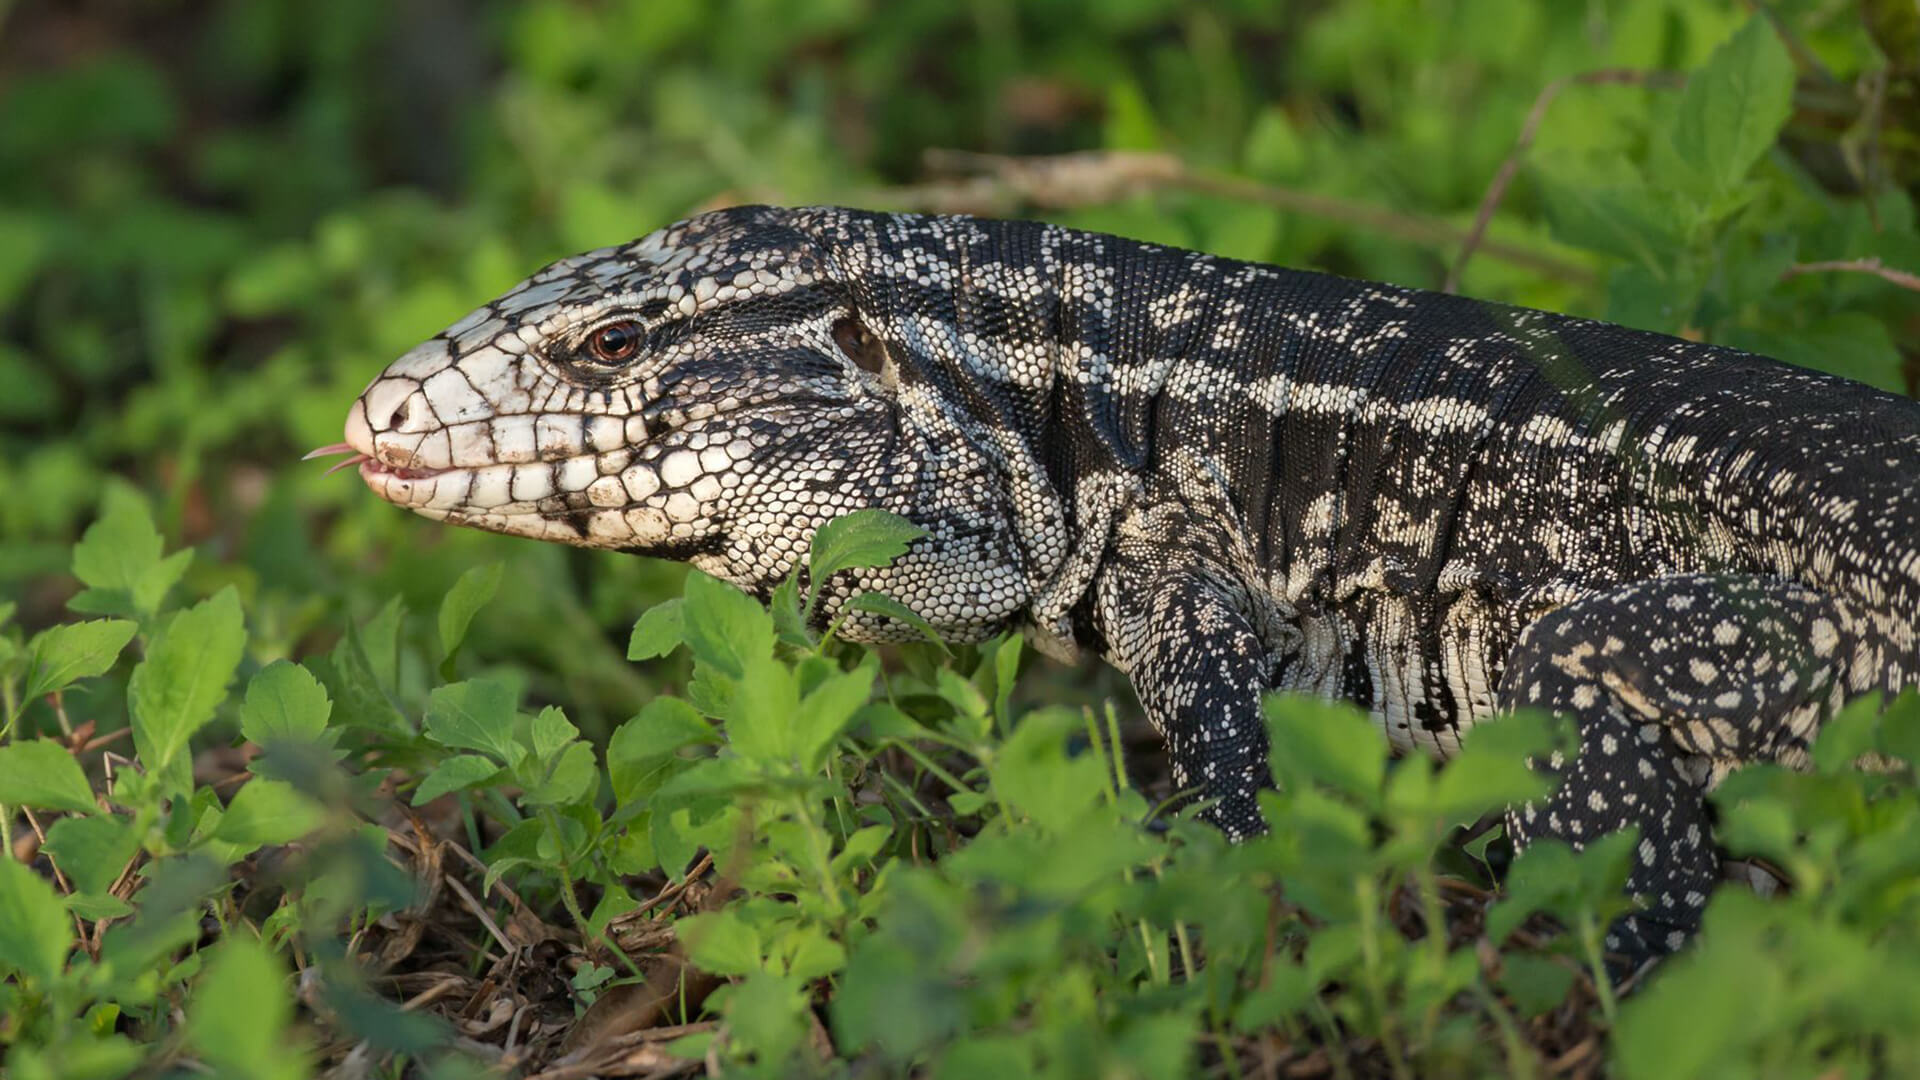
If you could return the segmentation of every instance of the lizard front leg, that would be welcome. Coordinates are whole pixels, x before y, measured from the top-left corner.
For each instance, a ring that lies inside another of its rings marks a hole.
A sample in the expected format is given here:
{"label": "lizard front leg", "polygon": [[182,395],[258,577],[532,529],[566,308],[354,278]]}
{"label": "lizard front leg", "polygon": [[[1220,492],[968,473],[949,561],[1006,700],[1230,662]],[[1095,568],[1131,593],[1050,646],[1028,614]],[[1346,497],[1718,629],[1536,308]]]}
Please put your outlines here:
{"label": "lizard front leg", "polygon": [[1551,797],[1509,811],[1508,826],[1517,850],[1543,836],[1562,839],[1577,849],[1609,832],[1635,825],[1641,837],[1626,887],[1648,904],[1610,927],[1606,947],[1626,961],[1616,976],[1678,948],[1697,927],[1720,866],[1705,795],[1728,770],[1754,761],[1798,762],[1841,682],[1840,619],[1828,598],[1790,581],[1738,575],[1686,575],[1643,582],[1579,600],[1532,623],[1518,639],[1498,686],[1503,708],[1542,707],[1575,719],[1582,744],[1576,760],[1558,756],[1532,764],[1561,781]]}
{"label": "lizard front leg", "polygon": [[1151,541],[1121,540],[1096,583],[1097,616],[1110,661],[1127,674],[1149,718],[1166,742],[1175,782],[1181,790],[1197,789],[1210,804],[1201,816],[1236,841],[1265,831],[1256,792],[1271,785],[1267,762],[1267,741],[1259,705],[1271,668],[1270,655],[1227,578],[1189,553]]}

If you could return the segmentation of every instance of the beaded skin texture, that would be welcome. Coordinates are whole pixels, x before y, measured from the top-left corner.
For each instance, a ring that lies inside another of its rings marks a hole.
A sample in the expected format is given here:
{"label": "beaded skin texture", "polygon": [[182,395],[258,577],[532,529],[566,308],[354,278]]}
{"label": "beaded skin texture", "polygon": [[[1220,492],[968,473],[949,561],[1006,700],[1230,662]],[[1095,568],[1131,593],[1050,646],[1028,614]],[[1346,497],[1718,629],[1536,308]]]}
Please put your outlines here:
{"label": "beaded skin texture", "polygon": [[[1704,796],[1729,769],[1754,760],[1800,764],[1822,719],[1851,696],[1920,683],[1920,403],[1751,354],[1549,313],[1221,258],[1034,223],[814,208],[742,207],[703,214],[630,243],[559,260],[396,361],[351,408],[345,435],[381,498],[455,525],[685,561],[762,597],[797,564],[821,523],[866,506],[906,515],[929,533],[891,568],[845,571],[823,589],[822,620],[863,590],[888,592],[956,641],[1023,626],[1055,654],[1091,647],[1127,674],[1168,747],[1176,781],[1214,800],[1205,817],[1236,839],[1264,829],[1255,793],[1269,781],[1259,695],[1283,689],[1358,702],[1397,750],[1451,754],[1473,722],[1507,707],[1547,707],[1575,721],[1581,752],[1532,763],[1562,780],[1556,794],[1507,815],[1517,845],[1552,836],[1575,845],[1630,825],[1642,836],[1628,886],[1647,906],[1613,926],[1607,944],[1630,963],[1674,950],[1696,926],[1719,867]],[[843,627],[857,641],[905,640],[913,631],[876,613],[852,612]]]}

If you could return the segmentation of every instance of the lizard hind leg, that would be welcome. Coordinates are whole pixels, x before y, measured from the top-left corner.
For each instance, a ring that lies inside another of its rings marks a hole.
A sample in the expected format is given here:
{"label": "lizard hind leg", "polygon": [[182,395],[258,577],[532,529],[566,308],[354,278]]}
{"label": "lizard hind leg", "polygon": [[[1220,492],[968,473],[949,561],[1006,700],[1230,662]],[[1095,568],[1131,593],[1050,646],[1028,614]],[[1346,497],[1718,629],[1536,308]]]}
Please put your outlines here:
{"label": "lizard hind leg", "polygon": [[1507,825],[1517,851],[1543,836],[1564,840],[1577,850],[1604,835],[1633,825],[1640,837],[1626,887],[1647,905],[1610,926],[1606,946],[1618,959],[1616,978],[1679,948],[1697,927],[1720,868],[1706,797],[1719,776],[1745,763],[1799,759],[1840,683],[1839,617],[1825,596],[1785,579],[1740,575],[1700,574],[1653,579],[1581,599],[1530,624],[1517,641],[1498,685],[1502,708],[1545,708],[1574,719],[1580,738],[1579,754],[1529,763],[1560,781],[1552,795],[1509,811]]}

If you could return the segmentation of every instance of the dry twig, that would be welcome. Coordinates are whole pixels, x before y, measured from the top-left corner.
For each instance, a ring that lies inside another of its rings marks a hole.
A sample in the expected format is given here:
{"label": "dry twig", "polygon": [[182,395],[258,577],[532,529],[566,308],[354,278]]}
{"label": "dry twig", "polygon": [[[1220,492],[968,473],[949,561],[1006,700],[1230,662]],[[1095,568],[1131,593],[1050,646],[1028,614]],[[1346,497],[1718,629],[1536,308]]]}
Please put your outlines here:
{"label": "dry twig", "polygon": [[1671,88],[1683,85],[1683,77],[1671,73],[1626,69],[1601,69],[1563,77],[1547,84],[1538,94],[1526,117],[1514,147],[1501,165],[1485,193],[1459,252],[1448,272],[1442,290],[1449,293],[1457,291],[1465,266],[1478,249],[1494,253],[1493,243],[1485,239],[1486,230],[1536,136],[1550,105],[1570,85],[1637,85]]}

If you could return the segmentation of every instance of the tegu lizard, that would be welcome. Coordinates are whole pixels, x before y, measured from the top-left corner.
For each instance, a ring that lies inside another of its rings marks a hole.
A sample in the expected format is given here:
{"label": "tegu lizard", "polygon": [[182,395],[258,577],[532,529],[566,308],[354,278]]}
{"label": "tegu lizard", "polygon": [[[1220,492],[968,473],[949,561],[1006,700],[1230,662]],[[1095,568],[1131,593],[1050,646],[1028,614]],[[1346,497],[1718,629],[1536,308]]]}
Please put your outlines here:
{"label": "tegu lizard", "polygon": [[[1393,748],[1450,754],[1473,723],[1509,707],[1545,707],[1573,720],[1581,752],[1532,763],[1560,780],[1555,794],[1507,814],[1516,846],[1553,836],[1578,845],[1631,825],[1641,838],[1628,885],[1647,905],[1611,928],[1607,945],[1632,962],[1675,949],[1696,926],[1719,867],[1705,795],[1726,770],[1751,761],[1800,762],[1822,719],[1850,697],[1920,682],[1920,403],[1743,352],[1546,312],[1245,262],[1030,222],[808,208],[739,207],[700,215],[629,243],[559,260],[400,358],[351,406],[342,447],[379,497],[454,525],[684,561],[762,597],[802,562],[815,529],[840,514],[875,506],[906,516],[927,532],[891,567],[842,573],[823,590],[822,620],[867,589],[889,593],[957,642],[1023,627],[1057,651],[1088,647],[1125,672],[1168,748],[1176,781],[1211,800],[1204,816],[1235,839],[1264,828],[1255,794],[1269,780],[1260,696],[1279,689],[1349,700],[1368,710]],[[913,634],[882,615],[849,613],[846,637],[881,642]]]}

